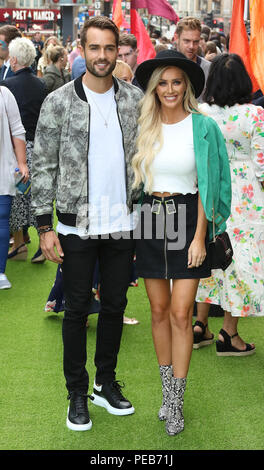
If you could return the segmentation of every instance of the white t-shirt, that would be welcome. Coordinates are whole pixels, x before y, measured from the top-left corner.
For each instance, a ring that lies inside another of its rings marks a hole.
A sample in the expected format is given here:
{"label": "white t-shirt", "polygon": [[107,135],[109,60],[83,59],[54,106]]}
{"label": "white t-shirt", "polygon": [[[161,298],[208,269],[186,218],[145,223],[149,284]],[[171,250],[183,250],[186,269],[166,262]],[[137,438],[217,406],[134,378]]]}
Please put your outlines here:
{"label": "white t-shirt", "polygon": [[135,228],[137,220],[136,213],[128,214],[128,209],[126,203],[125,161],[121,129],[118,118],[114,93],[114,87],[110,88],[106,93],[99,94],[92,91],[82,84],[91,110],[90,119],[89,152],[88,158],[89,190],[89,229],[87,235],[83,229],[63,225],[59,222],[57,227],[57,231],[65,235],[73,233],[85,238],[90,235],[108,234],[123,231],[129,231]]}
{"label": "white t-shirt", "polygon": [[[152,163],[151,169],[153,178],[152,192],[164,192],[185,194],[190,193],[195,194],[197,191],[197,173],[195,159],[193,140],[192,113],[181,121],[174,124],[162,124],[163,141],[163,145],[161,149],[156,155]],[[142,167],[144,169],[144,163]]]}

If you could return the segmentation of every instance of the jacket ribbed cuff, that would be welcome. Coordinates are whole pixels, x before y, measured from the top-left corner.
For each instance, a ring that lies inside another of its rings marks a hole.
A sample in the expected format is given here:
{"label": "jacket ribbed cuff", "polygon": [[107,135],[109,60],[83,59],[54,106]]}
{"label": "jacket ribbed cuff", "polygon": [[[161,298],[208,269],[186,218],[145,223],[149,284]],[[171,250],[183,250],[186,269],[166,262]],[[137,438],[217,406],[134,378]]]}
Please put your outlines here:
{"label": "jacket ribbed cuff", "polygon": [[50,214],[42,214],[44,215],[36,216],[37,222],[38,227],[49,225],[53,226],[52,225],[52,215]]}

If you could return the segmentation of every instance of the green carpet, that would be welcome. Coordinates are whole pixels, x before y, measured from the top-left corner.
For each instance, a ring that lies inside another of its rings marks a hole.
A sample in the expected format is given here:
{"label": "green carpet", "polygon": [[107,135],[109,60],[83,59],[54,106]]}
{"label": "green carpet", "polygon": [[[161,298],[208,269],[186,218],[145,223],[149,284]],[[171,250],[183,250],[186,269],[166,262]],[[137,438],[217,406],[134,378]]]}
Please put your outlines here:
{"label": "green carpet", "polygon": [[[37,239],[35,229],[29,229],[32,241],[28,246],[29,254],[27,262],[8,261],[6,273],[12,285],[12,289],[0,292],[0,350],[1,366],[0,389],[0,450],[221,450],[264,449],[263,429],[264,415],[264,346],[263,335],[264,319],[240,319],[239,328],[241,336],[256,343],[257,354],[246,358],[221,358],[216,356],[214,345],[193,352],[185,397],[184,413],[185,417],[185,430],[180,435],[172,437],[166,435],[163,423],[158,421],[157,412],[161,403],[160,378],[152,341],[149,306],[142,282],[137,288],[129,288],[126,315],[135,317],[141,321],[137,326],[124,326],[122,342],[116,378],[125,381],[124,393],[132,402],[136,410],[134,415],[123,417],[114,416],[90,403],[89,407],[93,426],[91,431],[77,433],[66,429],[67,396],[62,368],[62,348],[61,327],[63,314],[49,314],[44,312],[44,306],[55,278],[56,266],[49,262],[39,265],[31,265],[30,260],[37,248]],[[95,373],[93,361],[95,342],[97,315],[90,315],[90,326],[87,332],[88,354],[87,366],[90,376],[90,393]],[[210,318],[210,328],[216,335],[222,325],[222,318]]]}

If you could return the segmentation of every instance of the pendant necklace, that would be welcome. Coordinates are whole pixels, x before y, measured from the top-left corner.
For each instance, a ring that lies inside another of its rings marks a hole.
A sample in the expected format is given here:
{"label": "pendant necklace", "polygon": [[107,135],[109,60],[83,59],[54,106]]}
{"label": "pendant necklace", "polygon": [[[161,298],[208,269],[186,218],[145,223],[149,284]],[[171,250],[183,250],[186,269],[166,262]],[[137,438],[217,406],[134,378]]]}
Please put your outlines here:
{"label": "pendant necklace", "polygon": [[106,117],[105,117],[101,111],[101,110],[92,95],[92,94],[89,93],[89,96],[92,100],[98,111],[104,122],[104,125],[107,129],[111,112],[113,104],[113,94],[112,92],[111,101],[111,105]]}

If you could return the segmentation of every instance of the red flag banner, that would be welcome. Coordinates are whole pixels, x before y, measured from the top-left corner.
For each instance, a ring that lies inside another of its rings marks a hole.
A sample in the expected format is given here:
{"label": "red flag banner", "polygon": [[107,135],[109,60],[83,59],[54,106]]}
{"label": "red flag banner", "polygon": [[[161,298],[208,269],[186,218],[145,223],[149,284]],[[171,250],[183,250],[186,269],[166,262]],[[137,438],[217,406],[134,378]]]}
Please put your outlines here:
{"label": "red flag banner", "polygon": [[145,27],[141,18],[138,13],[135,9],[131,9],[130,13],[131,19],[131,33],[134,34],[137,39],[137,47],[139,51],[137,62],[139,64],[144,61],[150,59],[154,58],[156,55],[155,49],[151,41],[147,31]]}
{"label": "red flag banner", "polygon": [[250,5],[250,22],[251,26],[250,47],[250,56],[252,68],[255,76],[263,93],[264,93],[264,33],[264,4],[263,0],[251,0]]}
{"label": "red flag banner", "polygon": [[175,23],[179,22],[179,18],[178,16],[172,7],[167,0],[131,0],[131,9],[136,9],[136,10],[141,8],[148,9],[149,14],[151,15],[155,15],[163,17],[170,20]]}
{"label": "red flag banner", "polygon": [[258,91],[259,87],[258,83],[254,75],[251,63],[249,42],[244,21],[244,0],[234,0],[233,5],[231,23],[230,35],[229,52],[238,54],[243,60],[248,73],[251,79],[253,88],[253,92]]}

